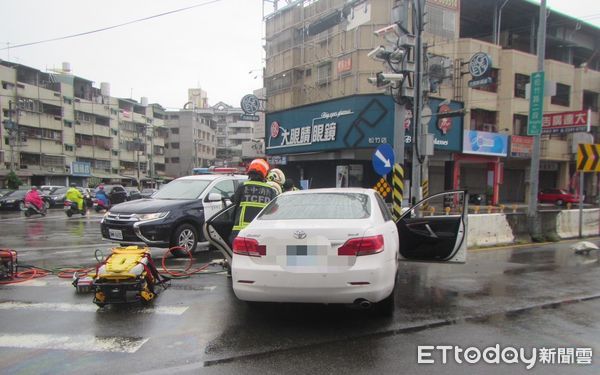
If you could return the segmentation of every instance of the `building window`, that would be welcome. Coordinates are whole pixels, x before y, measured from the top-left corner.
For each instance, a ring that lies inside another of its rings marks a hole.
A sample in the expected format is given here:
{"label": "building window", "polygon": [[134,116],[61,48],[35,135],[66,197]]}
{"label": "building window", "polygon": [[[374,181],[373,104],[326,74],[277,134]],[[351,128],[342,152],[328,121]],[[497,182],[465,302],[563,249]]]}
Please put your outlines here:
{"label": "building window", "polygon": [[170,128],[171,133],[174,134],[179,134],[179,129],[177,128]]}
{"label": "building window", "polygon": [[118,131],[115,129],[111,129],[111,134],[115,136],[118,135]]}
{"label": "building window", "polygon": [[515,74],[514,95],[517,98],[526,98],[526,85],[530,83],[530,78],[528,75],[520,74],[516,73],[518,74]]}
{"label": "building window", "polygon": [[74,151],[74,147],[73,145],[65,144],[64,147],[65,151],[71,152]]}
{"label": "building window", "polygon": [[179,149],[180,147],[180,143],[178,142],[172,142],[171,144],[171,148],[174,149]]}
{"label": "building window", "polygon": [[556,95],[551,97],[551,103],[556,105],[565,106],[567,107],[570,106],[570,86],[565,84],[557,83],[556,86]]}
{"label": "building window", "polygon": [[514,115],[513,118],[513,134],[522,136],[527,135],[528,116],[524,115]]}
{"label": "building window", "polygon": [[474,87],[474,89],[482,91],[491,92],[496,93],[498,89],[499,77],[499,69],[493,68],[492,69],[489,75],[492,79],[492,83],[489,84],[484,86]]}
{"label": "building window", "polygon": [[117,156],[119,155],[119,151],[117,150],[112,150],[112,154],[113,156]]}
{"label": "building window", "polygon": [[583,109],[586,110],[590,109],[590,110],[594,112],[598,112],[598,100],[599,94],[594,92],[584,90],[583,93]]}
{"label": "building window", "polygon": [[174,157],[172,158],[171,159],[171,163],[176,164],[180,162],[180,158],[178,157]]}
{"label": "building window", "polygon": [[12,83],[4,81],[2,81],[2,88],[6,90],[14,89],[15,85]]}
{"label": "building window", "polygon": [[471,120],[470,129],[473,130],[489,132],[498,132],[497,123],[497,112],[493,111],[488,111],[480,109],[473,109],[471,112]]}
{"label": "building window", "polygon": [[168,118],[173,119],[179,119],[179,115],[170,115],[170,117]]}
{"label": "building window", "polygon": [[332,75],[332,66],[331,62],[327,62],[327,63],[322,64],[317,67],[317,83],[321,85],[329,83],[330,80]]}
{"label": "building window", "polygon": [[72,121],[67,120],[63,120],[64,126],[70,128],[74,127],[73,126],[73,125]]}

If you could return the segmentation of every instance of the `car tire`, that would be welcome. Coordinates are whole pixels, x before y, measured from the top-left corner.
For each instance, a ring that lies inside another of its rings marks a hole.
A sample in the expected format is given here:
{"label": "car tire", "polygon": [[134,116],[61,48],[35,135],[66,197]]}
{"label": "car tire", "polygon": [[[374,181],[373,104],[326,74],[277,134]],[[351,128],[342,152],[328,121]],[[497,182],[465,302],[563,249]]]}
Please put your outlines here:
{"label": "car tire", "polygon": [[562,206],[564,203],[564,201],[560,199],[559,199],[554,203],[558,206]]}
{"label": "car tire", "polygon": [[24,215],[27,217],[30,217],[31,216],[31,212],[30,214],[29,210],[25,210],[27,211],[24,211]]}
{"label": "car tire", "polygon": [[[186,223],[178,226],[172,238],[170,246],[173,247],[180,246],[186,248],[190,253],[194,254],[197,246],[198,238],[198,233],[196,229],[191,225]],[[187,255],[187,251],[176,249],[171,252],[176,257],[184,257]]]}

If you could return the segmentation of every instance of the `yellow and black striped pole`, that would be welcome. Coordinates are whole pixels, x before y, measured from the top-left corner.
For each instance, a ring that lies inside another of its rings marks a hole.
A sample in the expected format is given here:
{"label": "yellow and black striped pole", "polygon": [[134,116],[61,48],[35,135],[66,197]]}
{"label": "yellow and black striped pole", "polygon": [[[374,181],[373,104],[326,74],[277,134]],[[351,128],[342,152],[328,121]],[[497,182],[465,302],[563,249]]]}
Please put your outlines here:
{"label": "yellow and black striped pole", "polygon": [[404,190],[404,171],[403,167],[399,164],[395,162],[393,169],[392,184],[393,188],[392,201],[392,211],[394,219],[397,220],[401,217],[401,207],[403,198]]}
{"label": "yellow and black striped pole", "polygon": [[[429,185],[428,180],[424,180],[421,185],[422,199],[426,199],[429,195]],[[423,206],[423,210],[429,210],[429,205],[426,203],[424,203]]]}

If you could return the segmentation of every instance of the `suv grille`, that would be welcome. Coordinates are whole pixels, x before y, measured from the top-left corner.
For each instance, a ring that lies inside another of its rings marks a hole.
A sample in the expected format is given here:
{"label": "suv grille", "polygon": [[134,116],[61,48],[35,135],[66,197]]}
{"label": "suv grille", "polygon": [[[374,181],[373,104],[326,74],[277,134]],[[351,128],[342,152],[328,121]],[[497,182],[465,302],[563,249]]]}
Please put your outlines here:
{"label": "suv grille", "polygon": [[114,223],[122,223],[124,224],[130,222],[135,222],[139,221],[137,217],[133,214],[117,214],[109,213],[106,218],[106,220],[111,222]]}

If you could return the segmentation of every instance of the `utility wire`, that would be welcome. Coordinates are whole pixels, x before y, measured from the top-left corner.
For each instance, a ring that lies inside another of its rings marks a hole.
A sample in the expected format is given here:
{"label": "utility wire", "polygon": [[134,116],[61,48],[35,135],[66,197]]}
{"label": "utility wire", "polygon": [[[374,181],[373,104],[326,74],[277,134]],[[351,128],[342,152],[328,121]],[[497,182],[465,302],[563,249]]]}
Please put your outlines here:
{"label": "utility wire", "polygon": [[50,42],[68,39],[82,36],[92,34],[117,28],[136,23],[145,21],[163,16],[185,11],[195,8],[200,7],[214,3],[219,2],[223,0],[210,0],[203,3],[198,4],[165,12],[158,14],[138,19],[115,25],[93,30],[70,35],[43,40],[39,41],[8,46],[9,47],[0,48],[0,50],[5,50],[12,49],[34,45]]}

